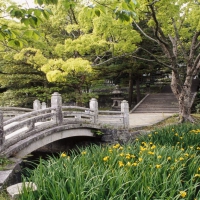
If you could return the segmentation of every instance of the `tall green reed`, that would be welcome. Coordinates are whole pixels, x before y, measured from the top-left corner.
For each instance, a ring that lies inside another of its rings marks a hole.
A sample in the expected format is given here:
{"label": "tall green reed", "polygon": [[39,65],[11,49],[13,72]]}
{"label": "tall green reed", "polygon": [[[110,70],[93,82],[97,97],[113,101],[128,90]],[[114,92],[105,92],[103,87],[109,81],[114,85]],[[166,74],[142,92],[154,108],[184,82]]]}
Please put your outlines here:
{"label": "tall green reed", "polygon": [[30,178],[24,178],[26,180],[35,182],[38,188],[38,192],[23,193],[20,199],[32,200],[36,199],[47,200],[63,200],[115,200],[135,200],[169,199],[176,200],[185,199],[189,200],[200,199],[200,165],[199,144],[200,134],[197,126],[185,124],[180,126],[172,126],[154,131],[147,135],[139,137],[132,143],[121,146],[120,144],[100,146],[93,146],[71,152],[70,156],[66,155],[65,153],[61,154],[59,158],[51,157],[47,160],[40,160],[39,164],[35,170],[30,170]]}

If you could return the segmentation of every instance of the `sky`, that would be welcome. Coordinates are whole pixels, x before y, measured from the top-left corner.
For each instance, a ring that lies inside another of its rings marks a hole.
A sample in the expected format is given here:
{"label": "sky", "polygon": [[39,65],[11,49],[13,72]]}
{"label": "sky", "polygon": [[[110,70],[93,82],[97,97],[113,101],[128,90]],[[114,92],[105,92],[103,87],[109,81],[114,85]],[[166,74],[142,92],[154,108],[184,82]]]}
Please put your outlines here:
{"label": "sky", "polygon": [[33,7],[37,6],[34,4],[34,0],[12,0],[18,4],[23,5],[26,7]]}

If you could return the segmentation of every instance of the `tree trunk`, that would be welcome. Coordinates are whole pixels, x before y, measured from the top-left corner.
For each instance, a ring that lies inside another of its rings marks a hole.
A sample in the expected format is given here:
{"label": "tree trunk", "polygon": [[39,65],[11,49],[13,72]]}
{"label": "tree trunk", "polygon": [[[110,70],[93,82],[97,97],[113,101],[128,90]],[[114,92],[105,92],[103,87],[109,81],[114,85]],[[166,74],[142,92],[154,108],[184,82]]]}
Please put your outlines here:
{"label": "tree trunk", "polygon": [[[189,92],[190,89],[183,89],[183,90],[180,95],[179,98],[178,103],[179,101],[179,114],[180,122],[191,121],[189,122],[194,122],[193,118],[191,116],[191,103],[190,98],[191,100],[190,96],[191,96],[190,90]],[[188,94],[190,93],[190,95]]]}
{"label": "tree trunk", "polygon": [[180,122],[191,121],[189,122],[194,122],[193,118],[191,116],[191,105],[192,107],[191,98],[192,100],[191,91],[193,77],[189,75],[186,78],[183,84],[181,81],[179,75],[173,71],[172,73],[171,88],[173,93],[177,99],[178,100],[179,110],[179,116]]}
{"label": "tree trunk", "polygon": [[137,103],[139,103],[141,99],[140,86],[140,81],[138,77],[136,80],[136,89],[137,99]]}
{"label": "tree trunk", "polygon": [[133,76],[132,72],[129,72],[129,86],[128,99],[129,107],[131,108],[133,97]]}

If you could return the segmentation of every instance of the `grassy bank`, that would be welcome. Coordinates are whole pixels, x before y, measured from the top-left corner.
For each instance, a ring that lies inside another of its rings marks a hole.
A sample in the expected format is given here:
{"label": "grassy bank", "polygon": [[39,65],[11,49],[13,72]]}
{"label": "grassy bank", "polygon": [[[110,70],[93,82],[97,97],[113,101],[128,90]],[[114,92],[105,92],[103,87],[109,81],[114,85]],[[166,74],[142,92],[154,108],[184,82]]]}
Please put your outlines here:
{"label": "grassy bank", "polygon": [[41,160],[36,169],[30,172],[31,175],[28,181],[34,181],[38,187],[38,192],[33,192],[25,191],[20,200],[34,200],[39,199],[44,200],[49,199],[54,200],[86,200],[98,200],[102,199],[109,200],[126,200],[169,199],[178,200],[182,199],[193,200],[200,200],[200,192],[199,188],[200,182],[200,157],[199,153],[200,147],[199,143],[200,139],[200,125],[182,124],[163,127],[165,128],[156,129],[147,135],[138,137],[133,143],[123,145],[117,144],[110,146],[94,146],[84,149],[80,149],[80,153],[72,152],[70,156],[64,153],[60,155],[60,158],[56,158],[50,157],[49,160]]}

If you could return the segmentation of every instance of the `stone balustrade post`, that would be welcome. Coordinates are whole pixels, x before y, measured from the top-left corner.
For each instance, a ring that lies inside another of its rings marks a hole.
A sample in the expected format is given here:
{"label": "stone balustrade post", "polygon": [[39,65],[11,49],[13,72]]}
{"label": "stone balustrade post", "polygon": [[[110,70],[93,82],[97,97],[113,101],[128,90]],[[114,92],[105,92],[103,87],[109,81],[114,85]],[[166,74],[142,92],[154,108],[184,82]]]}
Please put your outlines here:
{"label": "stone balustrade post", "polygon": [[3,145],[5,138],[3,126],[3,112],[4,111],[0,110],[0,145]]}
{"label": "stone balustrade post", "polygon": [[35,119],[31,119],[33,120],[29,121],[28,125],[27,123],[28,131],[29,131],[33,130],[35,127],[36,120]]}
{"label": "stone balustrade post", "polygon": [[41,109],[41,105],[40,101],[36,99],[33,103],[33,110],[40,110]]}
{"label": "stone balustrade post", "polygon": [[46,109],[47,107],[45,102],[42,102],[41,107],[41,109]]}
{"label": "stone balustrade post", "polygon": [[53,120],[55,120],[58,125],[62,124],[63,120],[62,107],[62,99],[61,94],[57,93],[59,92],[54,92],[51,97],[51,108],[55,108],[57,110],[52,110],[53,113],[56,113],[56,116],[53,116]]}
{"label": "stone balustrade post", "polygon": [[97,99],[93,98],[92,98],[89,103],[90,108],[93,112],[94,110],[94,119],[93,123],[95,123],[95,125],[98,121],[98,104]]}
{"label": "stone balustrade post", "polygon": [[123,113],[124,117],[124,128],[129,128],[129,105],[127,101],[125,100],[124,99],[121,103],[121,112]]}

